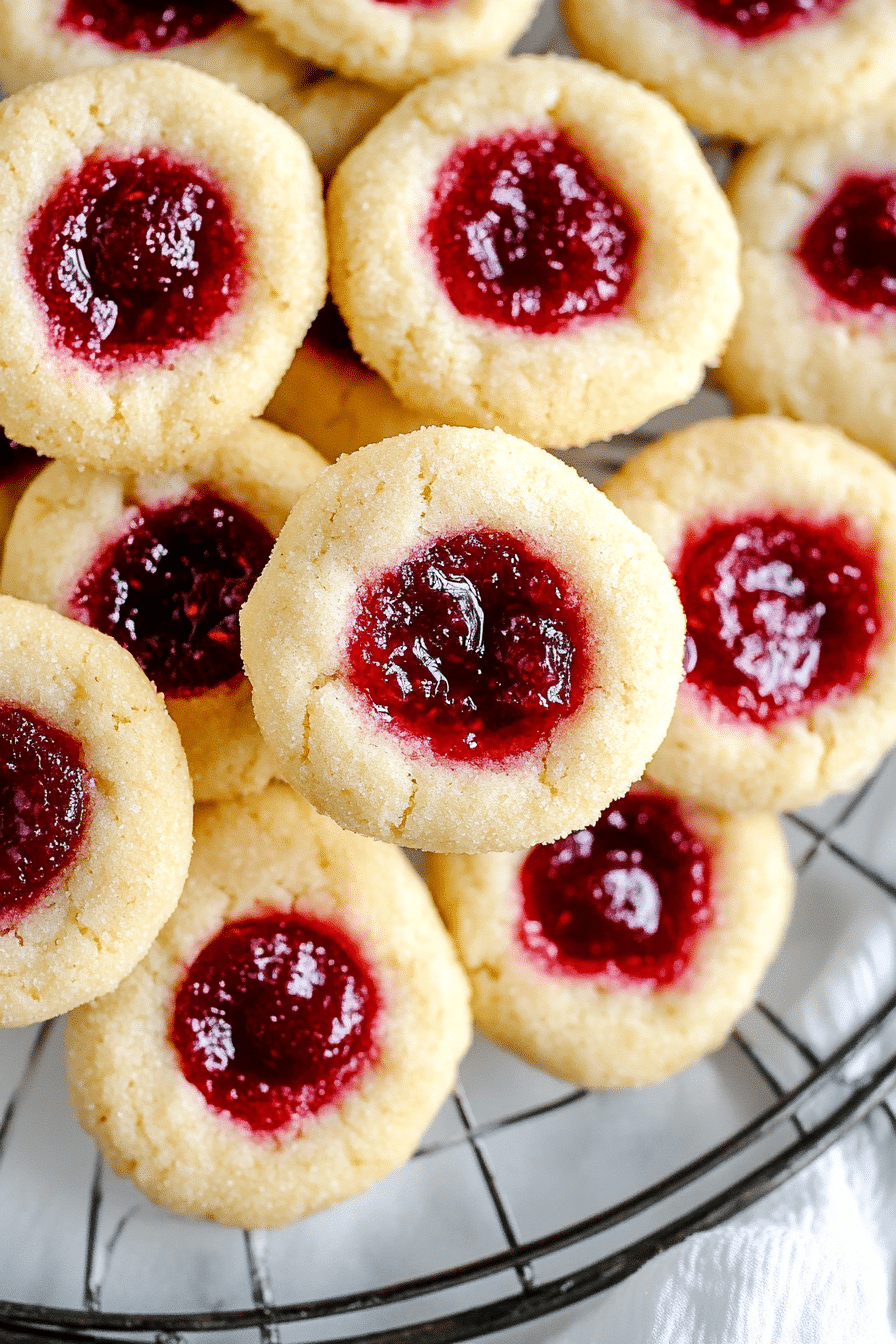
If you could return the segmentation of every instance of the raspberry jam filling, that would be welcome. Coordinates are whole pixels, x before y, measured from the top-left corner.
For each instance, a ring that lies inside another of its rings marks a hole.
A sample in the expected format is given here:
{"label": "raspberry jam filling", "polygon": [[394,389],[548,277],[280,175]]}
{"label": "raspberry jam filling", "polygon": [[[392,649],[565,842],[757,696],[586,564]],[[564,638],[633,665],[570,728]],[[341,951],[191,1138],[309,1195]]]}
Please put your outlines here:
{"label": "raspberry jam filling", "polygon": [[338,1101],[376,1059],[380,996],[371,973],[345,935],[331,927],[293,913],[272,913],[230,923],[201,951],[187,971],[175,998],[171,1037],[185,1079],[200,1091],[209,1105],[258,1133],[273,1133]]}
{"label": "raspberry jam filling", "polygon": [[226,24],[243,15],[238,7],[229,0],[162,0],[156,3],[148,3],[144,0],[67,0],[57,20],[58,27],[78,34],[95,36],[110,45],[132,52],[151,53],[178,47],[210,37]]}
{"label": "raspberry jam filling", "polygon": [[90,779],[84,765],[81,744],[71,736],[17,704],[0,704],[0,932],[8,931],[44,897],[75,863],[88,822]]}
{"label": "raspberry jam filling", "polygon": [[328,295],[324,304],[312,322],[305,339],[317,352],[362,368],[366,367],[354,348],[345,322],[332,297]]}
{"label": "raspberry jam filling", "polygon": [[619,314],[632,287],[640,234],[629,208],[596,175],[585,155],[559,129],[539,132],[511,132],[457,147],[441,165],[423,235],[440,281],[455,308],[466,317],[483,319],[536,334],[556,334],[591,319]]}
{"label": "raspberry jam filling", "polygon": [[170,505],[133,510],[124,532],[104,549],[79,581],[69,602],[69,615],[109,635],[130,652],[162,693],[187,698],[233,681],[242,675],[238,612],[268,559],[275,540],[265,526],[246,510],[207,489],[196,491]]}
{"label": "raspberry jam filling", "polygon": [[95,156],[60,182],[30,222],[26,260],[31,286],[46,319],[53,347],[106,371],[139,362],[155,362],[188,344],[208,340],[221,320],[235,308],[247,281],[244,236],[221,187],[206,170],[161,151],[146,150],[131,157]]}
{"label": "raspberry jam filling", "polygon": [[808,225],[796,253],[807,274],[829,297],[858,311],[877,312],[896,309],[896,175],[876,177],[854,175],[843,180],[832,197]]}
{"label": "raspberry jam filling", "polygon": [[34,477],[46,463],[46,459],[37,454],[34,449],[22,445],[10,439],[2,429],[0,429],[0,485],[13,486],[24,485]]}
{"label": "raspberry jam filling", "polygon": [[730,33],[745,42],[758,40],[804,26],[812,21],[822,21],[838,12],[847,0],[676,0],[680,5],[694,13],[707,24]]}
{"label": "raspberry jam filling", "polygon": [[709,855],[684,818],[680,805],[671,798],[635,791],[607,809],[595,824],[554,843],[533,848],[527,855],[519,872],[523,906],[517,934],[524,947],[543,970],[663,985],[674,983],[688,969],[698,937],[714,918]]}
{"label": "raspberry jam filling", "polygon": [[428,747],[437,756],[457,761],[497,761],[522,754],[545,743],[556,726],[580,707],[590,665],[586,625],[573,587],[554,565],[517,537],[499,531],[477,530],[444,537],[411,554],[400,566],[372,577],[358,593],[347,654],[350,681],[382,723]]}
{"label": "raspberry jam filling", "polygon": [[686,674],[688,684],[706,700],[740,721],[761,724],[789,718],[856,689],[862,682],[884,626],[878,583],[878,568],[874,548],[858,539],[846,518],[823,523],[776,513],[770,516],[750,515],[731,521],[715,521],[686,540],[675,574],[687,620]]}

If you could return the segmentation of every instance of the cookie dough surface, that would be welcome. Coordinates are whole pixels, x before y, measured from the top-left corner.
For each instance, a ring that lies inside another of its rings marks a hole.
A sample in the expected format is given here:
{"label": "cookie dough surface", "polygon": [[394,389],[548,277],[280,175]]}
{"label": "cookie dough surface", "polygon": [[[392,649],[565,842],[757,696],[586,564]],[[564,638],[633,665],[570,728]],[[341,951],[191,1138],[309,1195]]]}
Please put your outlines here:
{"label": "cookie dough surface", "polygon": [[856,785],[896,740],[896,474],[877,457],[833,429],[768,417],[706,421],[659,440],[631,461],[604,486],[606,494],[654,539],[674,574],[686,533],[715,518],[735,518],[749,512],[789,511],[799,518],[844,519],[878,552],[878,578],[884,630],[859,689],[769,726],[744,724],[711,710],[684,680],[667,736],[648,767],[648,777],[675,792],[709,805],[734,810],[788,810],[817,802],[829,794]]}
{"label": "cookie dough surface", "polygon": [[[151,952],[118,991],[70,1016],[67,1037],[70,1086],[75,1112],[117,1174],[128,1176],[154,1201],[177,1212],[237,1226],[277,1226],[358,1193],[408,1159],[453,1084],[457,1066],[470,1041],[469,987],[425,888],[399,851],[342,832],[284,785],[272,785],[262,793],[238,802],[197,809],[195,855],[182,901]],[[257,914],[293,910],[345,931],[369,965],[380,991],[379,1057],[342,1099],[291,1130],[260,1136],[212,1108],[184,1077],[169,1036],[174,997],[187,967],[227,922]]]}
{"label": "cookie dough surface", "polygon": [[287,93],[276,102],[274,109],[304,140],[308,146],[315,164],[325,180],[329,179],[345,156],[397,102],[400,94],[359,80],[348,80],[336,75],[330,75]]}
{"label": "cookie dough surface", "polygon": [[686,825],[708,851],[712,874],[713,920],[698,939],[691,961],[681,981],[659,987],[612,980],[608,977],[545,972],[527,953],[517,932],[522,910],[519,874],[526,853],[430,856],[429,871],[433,892],[471,978],[476,1026],[499,1044],[560,1078],[590,1088],[626,1087],[660,1081],[722,1044],[739,1016],[749,1007],[786,930],[792,904],[793,876],[780,823],[770,815],[727,814],[691,805],[683,809]]}
{"label": "cookie dough surface", "polygon": [[[684,628],[673,584],[653,545],[580,476],[556,459],[501,432],[441,428],[422,431],[361,449],[337,462],[306,492],[285,525],[270,562],[242,610],[243,651],[258,721],[284,775],[314,803],[350,829],[418,848],[455,852],[509,849],[554,838],[590,820],[637,777],[664,734],[680,677]],[[423,543],[469,528],[508,530],[554,562],[578,594],[592,653],[591,675],[579,710],[557,726],[543,747],[493,765],[445,762],[378,724],[347,678],[345,647],[358,588],[367,578],[400,562]]]}
{"label": "cookie dough surface", "polygon": [[325,68],[335,70],[345,77],[402,90],[444,72],[499,56],[509,50],[528,27],[538,7],[538,0],[449,0],[443,4],[425,7],[383,4],[376,0],[249,0],[245,7],[257,16],[285,47]]}
{"label": "cookie dough surface", "polygon": [[853,175],[892,176],[896,171],[896,98],[822,133],[780,136],[740,158],[729,186],[732,205],[743,236],[742,279],[744,302],[720,369],[719,377],[740,411],[784,414],[803,420],[832,424],[896,462],[896,393],[891,369],[896,358],[896,312],[861,312],[833,300],[817,286],[796,256],[806,229],[844,179]]}
{"label": "cookie dough surface", "polygon": [[860,108],[873,106],[894,87],[893,61],[896,50],[896,13],[888,0],[848,0],[838,11],[760,40],[746,42],[705,22],[674,0],[564,0],[565,18],[577,49],[584,55],[663,94],[693,125],[751,143],[775,134],[833,125]]}
{"label": "cookie dough surface", "polygon": [[[728,207],[694,140],[678,116],[656,96],[586,62],[552,57],[520,57],[474,68],[428,84],[406,96],[344,161],[334,177],[328,200],[332,289],[361,357],[385,378],[401,402],[418,410],[425,421],[497,426],[543,446],[565,448],[634,427],[662,408],[687,400],[701,383],[705,365],[717,362],[739,303],[737,235]],[[641,232],[633,286],[618,316],[599,317],[555,335],[542,335],[459,314],[441,285],[423,232],[441,165],[456,146],[512,131],[562,131],[593,163],[597,176],[628,205]]]}
{"label": "cookie dough surface", "polygon": [[[0,420],[9,435],[49,455],[109,469],[175,470],[201,452],[204,438],[226,432],[237,420],[261,413],[324,297],[326,260],[319,178],[304,144],[278,117],[217,80],[172,62],[146,60],[122,63],[26,90],[0,104],[0,299],[5,315],[0,341]],[[136,153],[147,146],[198,164],[221,184],[245,239],[246,285],[235,310],[223,317],[208,340],[189,342],[161,358],[101,374],[89,362],[55,351],[26,272],[24,242],[31,221],[55,185],[94,156]]]}
{"label": "cookie dough surface", "polygon": [[[124,531],[129,517],[142,507],[172,503],[205,486],[246,509],[276,537],[295,501],[325,467],[324,459],[300,439],[262,421],[251,421],[209,445],[204,462],[188,470],[170,474],[103,473],[56,461],[44,471],[23,497],[7,542],[0,579],[1,591],[72,615],[71,600],[76,585],[108,543]],[[223,800],[263,788],[274,775],[274,762],[254,720],[249,684],[241,677],[238,682],[187,697],[167,696],[167,708],[182,736],[197,801]]]}
{"label": "cookie dough surface", "polygon": [[145,954],[182,893],[192,846],[192,796],[184,752],[162,701],[130,655],[106,636],[33,604],[0,596],[0,701],[23,707],[82,744],[84,766],[91,780],[87,827],[73,866],[63,872],[44,897],[0,937],[0,1026],[17,1026],[45,1020],[115,988]]}

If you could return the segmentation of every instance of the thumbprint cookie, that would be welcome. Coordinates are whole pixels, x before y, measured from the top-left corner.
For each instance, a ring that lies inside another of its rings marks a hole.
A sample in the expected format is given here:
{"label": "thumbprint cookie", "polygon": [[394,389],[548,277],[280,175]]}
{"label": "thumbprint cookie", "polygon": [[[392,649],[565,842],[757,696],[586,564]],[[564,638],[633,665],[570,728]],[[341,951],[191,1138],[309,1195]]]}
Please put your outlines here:
{"label": "thumbprint cookie", "polygon": [[633,428],[660,410],[688,399],[722,351],[739,303],[737,235],[729,207],[695,141],[678,115],[658,97],[586,62],[550,57],[520,57],[474,68],[431,82],[407,95],[339,166],[328,194],[332,291],[361,357],[384,377],[398,397],[429,422],[498,427],[543,446],[566,448]]}
{"label": "thumbprint cookie", "polygon": [[274,775],[273,761],[254,720],[249,686],[243,673],[239,637],[239,608],[269,559],[276,535],[296,500],[326,464],[305,442],[262,421],[253,421],[218,442],[202,467],[164,475],[109,474],[55,461],[33,484],[20,503],[8,539],[0,581],[3,592],[45,604],[112,637],[132,654],[166,700],[168,709],[181,734],[198,802],[230,798],[262,788]]}
{"label": "thumbprint cookie", "polygon": [[197,808],[195,853],[182,900],[150,953],[118,990],[70,1016],[67,1037],[70,1089],[76,1114],[116,1172],[133,1180],[150,1199],[178,1213],[244,1227],[275,1227],[361,1192],[408,1159],[452,1086],[471,1034],[468,983],[424,885],[399,850],[342,832],[283,784],[239,801]]}
{"label": "thumbprint cookie", "polygon": [[284,778],[348,829],[419,848],[446,852],[509,849],[553,838],[590,819],[638,777],[664,734],[680,680],[684,625],[673,583],[653,544],[583,478],[556,458],[498,431],[429,428],[357,450],[327,469],[296,504],[242,613],[243,650],[256,716]]}
{"label": "thumbprint cookie", "polygon": [[161,699],[133,658],[108,637],[35,604],[0,596],[0,965],[0,1026],[18,1026],[45,1020],[113,989],[140,961],[176,905],[187,874],[192,841],[192,799],[189,776],[180,740]]}
{"label": "thumbprint cookie", "polygon": [[274,105],[274,109],[304,139],[323,178],[328,180],[344,157],[395,104],[400,96],[397,92],[359,81],[347,80],[337,75],[327,75],[312,80],[306,85],[283,95]]}
{"label": "thumbprint cookie", "polygon": [[896,740],[896,476],[889,466],[833,429],[760,416],[700,423],[656,442],[627,464],[605,487],[607,495],[654,538],[675,577],[687,621],[685,675],[667,737],[648,767],[648,777],[680,794],[723,809],[784,810],[806,805],[861,781]]}

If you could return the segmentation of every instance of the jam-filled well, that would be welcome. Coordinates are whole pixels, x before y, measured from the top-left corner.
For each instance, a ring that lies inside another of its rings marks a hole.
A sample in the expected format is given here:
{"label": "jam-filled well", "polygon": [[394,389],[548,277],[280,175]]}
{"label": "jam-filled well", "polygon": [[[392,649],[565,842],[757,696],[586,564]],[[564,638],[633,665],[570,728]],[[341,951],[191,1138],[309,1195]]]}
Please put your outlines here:
{"label": "jam-filled well", "polygon": [[120,49],[137,53],[159,52],[209,38],[226,24],[243,16],[241,10],[230,0],[135,0],[66,0],[57,22],[60,28],[79,35],[90,35]]}
{"label": "jam-filled well", "polygon": [[778,513],[714,521],[686,539],[675,573],[687,620],[686,677],[688,685],[708,702],[738,720],[748,723],[770,723],[800,714],[859,687],[884,627],[874,548],[859,538],[847,519],[822,522]]}
{"label": "jam-filled well", "polygon": [[236,307],[246,282],[245,237],[222,188],[207,170],[164,151],[148,149],[129,157],[97,155],[60,181],[30,222],[25,259],[32,289],[45,316],[51,343],[56,349],[105,371],[142,362],[157,362],[189,344],[209,339],[222,319]]}
{"label": "jam-filled well", "polygon": [[845,178],[807,227],[795,254],[806,272],[826,295],[856,311],[879,312],[896,309],[896,174],[873,176],[856,174]]}
{"label": "jam-filled well", "polygon": [[442,537],[417,550],[395,568],[372,576],[358,593],[348,644],[348,669],[351,682],[380,721],[441,757],[458,761],[497,761],[529,751],[545,742],[555,727],[581,705],[590,662],[584,616],[571,583],[550,560],[537,554],[528,543],[505,532],[482,529]]}
{"label": "jam-filled well", "polygon": [[822,21],[838,12],[847,0],[676,0],[682,7],[694,13],[706,24],[720,29],[745,42],[755,41],[802,27],[811,22]]}
{"label": "jam-filled well", "polygon": [[513,131],[457,147],[440,167],[423,238],[443,287],[455,308],[463,315],[538,334],[554,334],[599,317],[620,313],[633,283],[640,233],[632,212],[607,183],[600,180],[584,153],[559,129],[534,132]]}
{"label": "jam-filled well", "polygon": [[551,844],[538,846],[527,853],[519,873],[522,907],[517,933],[522,945],[543,970],[660,985],[672,984],[687,971],[700,933],[710,925],[713,915],[710,856],[675,799],[635,790],[608,808],[594,824]]}
{"label": "jam-filled well", "polygon": [[124,531],[99,554],[75,587],[69,603],[69,614],[113,637],[131,653],[162,693],[175,696],[195,695],[230,682],[242,675],[238,612],[269,558],[274,540],[267,527],[244,508],[204,488],[169,504],[132,509]]}
{"label": "jam-filled well", "polygon": [[45,897],[76,861],[89,820],[90,779],[84,764],[81,744],[76,739],[19,704],[0,703],[0,931],[7,931]]}
{"label": "jam-filled well", "polygon": [[200,952],[186,972],[175,998],[171,1035],[185,1079],[200,1091],[210,1105],[258,1133],[272,1133],[307,1119],[341,1098],[377,1058],[378,1017],[382,999],[370,969],[344,932],[301,914],[273,912],[228,923]]}

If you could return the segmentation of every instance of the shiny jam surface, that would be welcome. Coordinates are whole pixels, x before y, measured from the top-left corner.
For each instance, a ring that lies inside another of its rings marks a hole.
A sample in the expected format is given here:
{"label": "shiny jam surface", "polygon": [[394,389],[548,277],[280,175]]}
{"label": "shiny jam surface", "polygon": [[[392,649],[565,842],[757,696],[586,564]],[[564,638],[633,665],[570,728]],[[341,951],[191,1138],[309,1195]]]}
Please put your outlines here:
{"label": "shiny jam surface", "polygon": [[226,24],[242,16],[240,9],[230,0],[162,0],[156,3],[148,3],[144,0],[67,0],[57,21],[61,29],[97,37],[110,45],[132,52],[150,53],[178,47],[210,37]]}
{"label": "shiny jam surface", "polygon": [[777,514],[713,522],[686,540],[675,574],[687,619],[686,664],[687,682],[702,698],[740,721],[761,724],[792,717],[859,687],[884,626],[878,589],[878,566],[873,548],[856,537],[847,519],[821,522]]}
{"label": "shiny jam surface", "polygon": [[847,0],[676,0],[680,5],[694,13],[708,25],[723,29],[745,42],[758,40],[830,17],[841,9]]}
{"label": "shiny jam surface", "polygon": [[542,968],[549,971],[663,985],[677,981],[689,965],[697,939],[713,918],[709,853],[684,820],[680,805],[671,798],[635,791],[610,806],[593,825],[556,842],[529,850],[520,872],[522,911],[517,933],[522,944]]}
{"label": "shiny jam surface", "polygon": [[325,1106],[338,1101],[376,1059],[380,997],[373,978],[347,937],[336,929],[294,913],[271,913],[230,923],[201,951],[187,971],[176,995],[171,1034],[185,1078],[200,1091],[210,1105],[258,1133],[272,1133],[315,1115]]}
{"label": "shiny jam surface", "polygon": [[0,703],[0,932],[7,931],[45,896],[76,860],[88,822],[90,782],[79,741],[19,705]]}
{"label": "shiny jam surface", "polygon": [[320,352],[363,368],[363,362],[353,347],[347,327],[343,318],[331,295],[328,294],[324,305],[316,315],[304,340]]}
{"label": "shiny jam surface", "polygon": [[843,180],[833,195],[808,225],[795,254],[812,280],[830,297],[855,310],[873,313],[896,309],[896,175],[876,177],[854,175]]}
{"label": "shiny jam surface", "polygon": [[350,681],[382,723],[428,748],[434,755],[457,761],[497,761],[525,753],[546,742],[555,726],[580,706],[590,664],[587,634],[577,595],[559,570],[518,538],[499,531],[476,530],[443,537],[410,555],[399,567],[372,577],[359,591],[347,652]]}
{"label": "shiny jam surface", "polygon": [[31,222],[25,256],[32,289],[44,312],[52,346],[105,371],[146,361],[156,363],[185,345],[206,340],[239,300],[246,278],[244,237],[221,188],[204,169],[161,151],[146,150],[131,157],[96,156],[59,182]]}
{"label": "shiny jam surface", "polygon": [[2,429],[0,429],[0,485],[23,485],[35,476],[47,462],[38,454],[33,449],[22,445],[10,439]]}
{"label": "shiny jam surface", "polygon": [[632,285],[640,232],[628,207],[597,176],[586,157],[561,130],[509,133],[456,147],[440,168],[423,239],[433,258],[438,278],[455,308],[465,317],[478,318],[537,334],[555,334],[595,318],[619,314]]}
{"label": "shiny jam surface", "polygon": [[167,695],[186,697],[223,685],[242,675],[239,629],[239,610],[268,559],[275,540],[265,526],[248,511],[209,490],[199,490],[169,505],[133,510],[123,533],[103,550],[77,584],[69,603],[69,615],[111,636],[131,653],[159,690]]}

